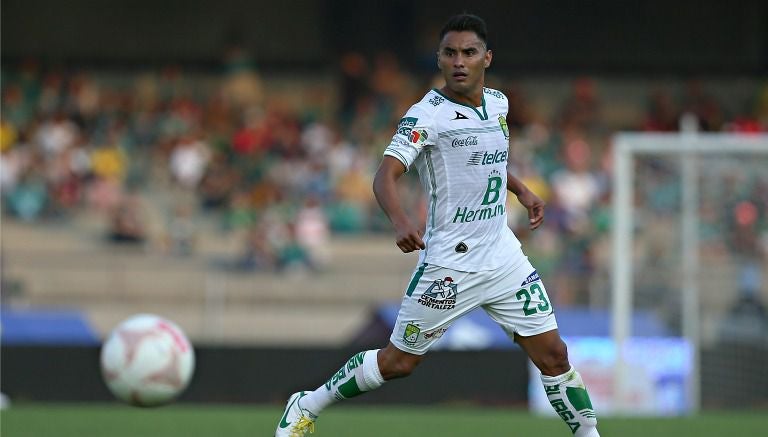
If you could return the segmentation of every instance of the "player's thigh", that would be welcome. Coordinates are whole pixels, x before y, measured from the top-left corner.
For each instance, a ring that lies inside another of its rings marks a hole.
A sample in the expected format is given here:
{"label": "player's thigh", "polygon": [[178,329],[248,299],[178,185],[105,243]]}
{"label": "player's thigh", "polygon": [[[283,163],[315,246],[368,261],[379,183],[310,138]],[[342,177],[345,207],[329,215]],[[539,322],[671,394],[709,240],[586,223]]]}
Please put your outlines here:
{"label": "player's thigh", "polygon": [[475,273],[461,272],[432,265],[421,265],[414,273],[404,296],[390,340],[399,350],[418,355],[426,353],[433,343],[442,336],[454,321],[480,305],[480,297],[473,291],[476,287]]}
{"label": "player's thigh", "polygon": [[532,266],[527,261],[524,265],[514,271],[496,278],[488,285],[493,291],[492,296],[483,306],[488,315],[497,322],[512,339],[515,333],[522,336],[531,336],[557,329],[557,325],[552,305],[547,294],[545,286]]}

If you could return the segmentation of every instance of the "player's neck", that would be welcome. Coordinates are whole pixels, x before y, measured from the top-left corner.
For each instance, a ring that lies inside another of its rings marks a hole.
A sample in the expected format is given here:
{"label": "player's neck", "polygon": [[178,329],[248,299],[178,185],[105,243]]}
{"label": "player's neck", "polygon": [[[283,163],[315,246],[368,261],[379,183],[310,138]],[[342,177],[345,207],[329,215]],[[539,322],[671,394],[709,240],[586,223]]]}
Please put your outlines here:
{"label": "player's neck", "polygon": [[468,93],[460,93],[452,90],[446,85],[441,88],[440,92],[454,101],[474,107],[478,107],[482,106],[483,90],[483,86],[479,86],[477,90],[473,90]]}

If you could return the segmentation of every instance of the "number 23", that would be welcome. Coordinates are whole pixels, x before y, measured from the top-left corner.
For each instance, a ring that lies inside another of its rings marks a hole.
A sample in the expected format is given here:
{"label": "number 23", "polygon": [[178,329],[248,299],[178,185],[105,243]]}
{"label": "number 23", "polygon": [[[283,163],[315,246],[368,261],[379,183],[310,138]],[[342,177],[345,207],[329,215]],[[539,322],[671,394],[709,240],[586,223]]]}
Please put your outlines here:
{"label": "number 23", "polygon": [[[516,294],[517,300],[526,299],[523,308],[525,316],[529,316],[537,313],[537,309],[542,312],[546,312],[550,309],[550,305],[547,299],[546,294],[538,284],[533,284],[530,288],[530,292],[524,288],[519,290]],[[538,294],[542,300],[535,308],[531,308],[532,294]]]}

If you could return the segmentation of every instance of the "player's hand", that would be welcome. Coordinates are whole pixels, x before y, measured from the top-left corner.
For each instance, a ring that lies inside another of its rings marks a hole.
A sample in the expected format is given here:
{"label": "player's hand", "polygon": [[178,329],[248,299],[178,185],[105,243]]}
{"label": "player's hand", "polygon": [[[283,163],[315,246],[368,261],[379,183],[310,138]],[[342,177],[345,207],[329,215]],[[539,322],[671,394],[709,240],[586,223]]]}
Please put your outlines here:
{"label": "player's hand", "polygon": [[396,243],[403,253],[408,253],[419,249],[423,250],[427,247],[422,239],[423,230],[419,229],[408,223],[403,223],[396,226]]}
{"label": "player's hand", "polygon": [[534,230],[542,224],[544,219],[544,212],[545,202],[531,191],[526,189],[524,192],[517,196],[518,200],[528,211],[529,223],[530,229]]}

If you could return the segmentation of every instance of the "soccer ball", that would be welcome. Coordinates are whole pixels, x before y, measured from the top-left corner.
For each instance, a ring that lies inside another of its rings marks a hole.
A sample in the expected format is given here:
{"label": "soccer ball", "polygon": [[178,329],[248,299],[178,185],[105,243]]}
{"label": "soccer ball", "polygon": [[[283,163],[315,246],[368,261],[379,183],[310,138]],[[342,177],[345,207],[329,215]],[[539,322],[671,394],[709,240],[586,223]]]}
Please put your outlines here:
{"label": "soccer ball", "polygon": [[147,314],[137,314],[119,324],[111,333],[102,346],[100,358],[102,377],[111,392],[119,399],[132,405],[145,407],[156,406],[168,403],[178,396],[188,385],[194,370],[194,352],[189,341],[181,329],[171,321],[155,315]]}

